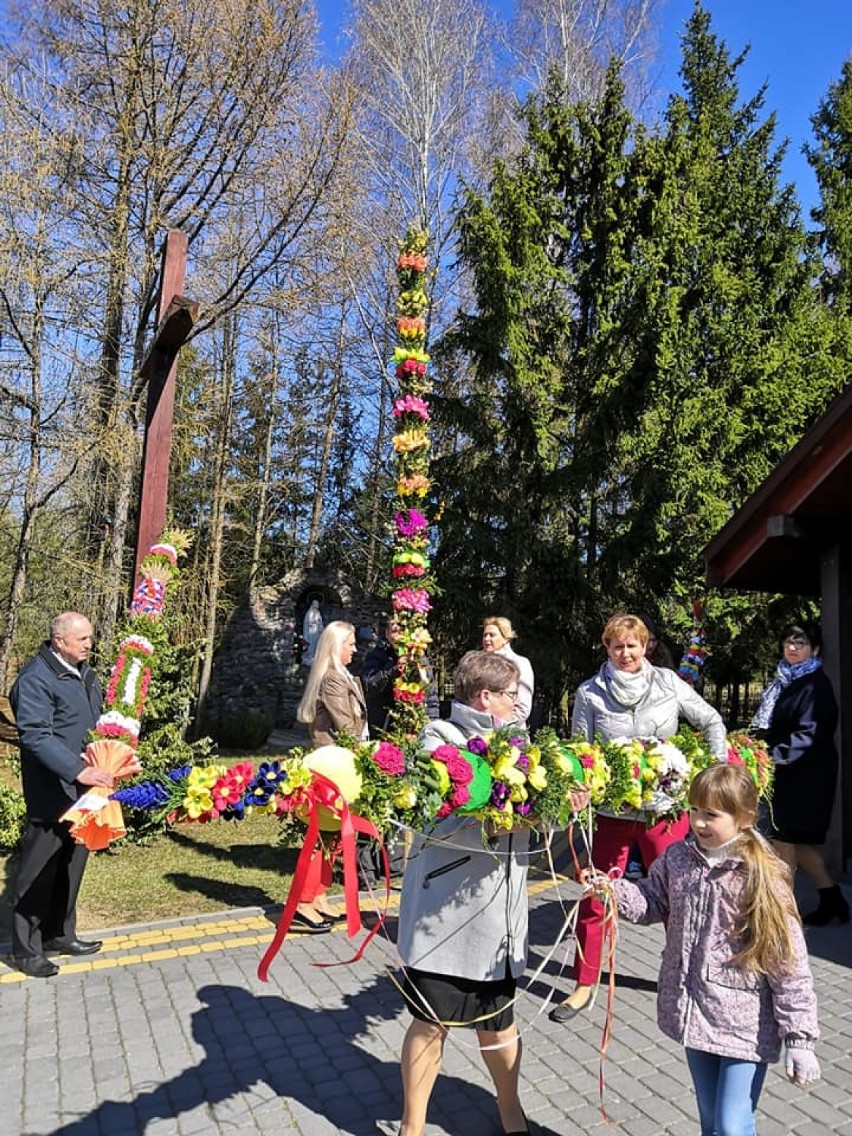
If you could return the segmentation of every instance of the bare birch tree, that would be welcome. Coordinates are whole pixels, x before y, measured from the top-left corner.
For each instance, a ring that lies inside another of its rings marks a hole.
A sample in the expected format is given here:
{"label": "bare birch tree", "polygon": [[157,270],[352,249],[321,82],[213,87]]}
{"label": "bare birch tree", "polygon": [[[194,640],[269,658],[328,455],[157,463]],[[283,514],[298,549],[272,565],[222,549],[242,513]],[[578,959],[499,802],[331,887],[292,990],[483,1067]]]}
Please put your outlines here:
{"label": "bare birch tree", "polygon": [[[41,516],[72,479],[84,445],[75,417],[74,402],[75,370],[68,352],[70,341],[62,342],[62,329],[74,313],[74,258],[63,254],[61,238],[69,191],[67,173],[54,138],[28,115],[21,114],[21,91],[6,73],[0,80],[0,165],[4,171],[0,185],[0,324],[3,344],[0,398],[3,413],[2,438],[9,467],[5,480],[7,520],[17,529],[10,559],[8,592],[4,599],[5,617],[0,645],[0,689],[6,690],[13,648],[29,580],[30,561]],[[81,605],[82,575],[69,573],[66,589]],[[28,93],[34,107],[44,95],[44,86],[34,80]],[[70,530],[66,536],[69,553],[74,544]],[[41,624],[46,624],[47,612],[40,612]]]}
{"label": "bare birch tree", "polygon": [[607,68],[612,58],[622,63],[622,74],[638,100],[645,94],[645,70],[655,51],[656,31],[653,18],[660,0],[518,0],[516,17],[509,22],[506,44],[509,55],[515,60],[522,87],[541,91],[555,75],[569,101],[597,99],[602,92]]}
{"label": "bare birch tree", "polygon": [[[247,299],[271,269],[296,256],[326,192],[346,122],[346,110],[335,107],[315,79],[313,5],[306,2],[207,0],[46,0],[18,30],[14,63],[24,75],[40,52],[48,60],[54,80],[54,113],[49,128],[62,133],[76,184],[77,208],[73,220],[95,317],[92,328],[100,345],[90,407],[93,429],[120,442],[115,451],[95,462],[90,475],[103,494],[91,513],[111,519],[106,564],[111,584],[100,623],[107,637],[125,584],[133,479],[139,463],[138,426],[143,389],[137,374],[156,297],[159,245],[167,228],[181,228],[188,236],[197,281],[204,284],[204,315],[199,332]],[[238,197],[245,211],[239,255],[227,257],[228,277],[204,258],[219,251],[209,234]]]}
{"label": "bare birch tree", "polygon": [[395,293],[394,267],[399,239],[413,221],[430,229],[433,259],[446,270],[433,294],[433,318],[441,311],[451,284],[452,202],[462,176],[471,170],[470,156],[482,108],[482,93],[492,76],[490,6],[480,0],[435,0],[429,5],[410,0],[358,0],[353,5],[351,48],[343,67],[357,91],[359,112],[348,174],[352,179],[346,243],[355,253],[344,260],[344,281],[354,302],[350,319],[348,371],[372,432],[362,445],[361,466],[371,499],[363,518],[368,530],[363,535],[365,584],[374,586],[386,515],[382,507],[390,473],[388,412],[390,388],[386,372],[393,345],[392,321]]}

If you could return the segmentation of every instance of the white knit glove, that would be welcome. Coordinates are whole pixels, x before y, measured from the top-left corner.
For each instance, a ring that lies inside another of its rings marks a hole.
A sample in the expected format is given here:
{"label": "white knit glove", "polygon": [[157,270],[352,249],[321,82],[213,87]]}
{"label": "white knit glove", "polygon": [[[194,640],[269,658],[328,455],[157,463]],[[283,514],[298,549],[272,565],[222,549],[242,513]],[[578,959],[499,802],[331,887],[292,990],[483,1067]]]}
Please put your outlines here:
{"label": "white knit glove", "polygon": [[791,1082],[800,1085],[808,1085],[820,1079],[820,1067],[814,1051],[810,1049],[787,1046],[786,1051],[786,1075]]}

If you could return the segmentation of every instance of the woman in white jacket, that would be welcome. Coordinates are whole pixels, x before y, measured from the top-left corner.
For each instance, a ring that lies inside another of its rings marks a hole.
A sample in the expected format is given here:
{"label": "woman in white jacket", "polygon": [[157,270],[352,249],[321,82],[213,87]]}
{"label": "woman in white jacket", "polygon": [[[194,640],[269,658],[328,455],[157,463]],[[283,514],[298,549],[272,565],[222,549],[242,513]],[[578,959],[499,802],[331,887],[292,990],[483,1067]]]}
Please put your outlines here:
{"label": "woman in white jacket", "polygon": [[[617,615],[610,619],[601,636],[609,658],[597,674],[582,683],[576,692],[572,716],[572,734],[584,736],[588,741],[643,737],[667,738],[677,732],[681,717],[706,735],[709,748],[718,761],[727,761],[727,738],[722,716],[673,671],[651,665],[644,656],[650,633],[640,618],[633,615]],[[623,873],[633,841],[637,843],[647,868],[668,846],[683,839],[688,830],[688,815],[661,820],[649,825],[642,811],[625,811],[616,816],[601,810],[597,815],[592,851],[593,866],[604,872],[617,867]],[[550,1012],[551,1021],[566,1022],[587,1007],[600,974],[603,945],[603,907],[597,899],[589,898],[580,903],[576,932],[577,949],[574,968],[575,988],[569,997]]]}
{"label": "woman in white jacket", "polygon": [[513,720],[520,725],[526,726],[532,709],[534,689],[534,676],[532,666],[529,659],[516,653],[510,643],[517,637],[511,623],[507,618],[499,616],[490,616],[484,621],[482,639],[482,650],[488,653],[496,653],[510,660],[519,670],[518,694]]}

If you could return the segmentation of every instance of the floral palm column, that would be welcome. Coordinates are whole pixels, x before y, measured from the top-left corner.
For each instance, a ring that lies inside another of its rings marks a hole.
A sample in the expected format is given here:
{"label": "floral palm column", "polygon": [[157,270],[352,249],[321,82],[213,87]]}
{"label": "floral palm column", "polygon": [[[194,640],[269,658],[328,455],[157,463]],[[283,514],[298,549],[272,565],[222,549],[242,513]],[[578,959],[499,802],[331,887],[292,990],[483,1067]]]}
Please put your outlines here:
{"label": "floral palm column", "polygon": [[393,355],[399,392],[392,406],[397,428],[392,441],[397,457],[395,525],[392,565],[392,606],[398,630],[396,645],[399,659],[390,724],[392,734],[410,737],[417,734],[427,719],[426,696],[429,679],[424,663],[430,639],[426,621],[430,608],[429,589],[428,524],[423,503],[430,486],[429,473],[429,357],[425,350],[428,298],[425,290],[428,236],[424,231],[408,229],[396,266],[400,290],[397,302],[397,345]]}

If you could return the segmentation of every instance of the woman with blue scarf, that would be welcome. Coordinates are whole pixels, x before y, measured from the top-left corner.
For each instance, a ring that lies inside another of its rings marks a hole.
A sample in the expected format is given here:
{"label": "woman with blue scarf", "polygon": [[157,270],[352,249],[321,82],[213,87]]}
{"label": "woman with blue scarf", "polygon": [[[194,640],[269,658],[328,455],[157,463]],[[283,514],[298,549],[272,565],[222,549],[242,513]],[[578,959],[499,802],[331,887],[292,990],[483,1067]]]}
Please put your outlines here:
{"label": "woman with blue scarf", "polygon": [[800,866],[818,890],[819,906],[803,918],[804,923],[822,927],[837,918],[840,923],[849,923],[850,908],[838,886],[832,882],[816,845],[824,844],[831,817],[838,774],[838,755],[834,739],[839,709],[829,680],[822,669],[821,634],[816,623],[788,624],[781,636],[782,657],[773,682],[765,689],[751,726],[766,739],[775,766],[770,825],[774,849],[794,873]]}

